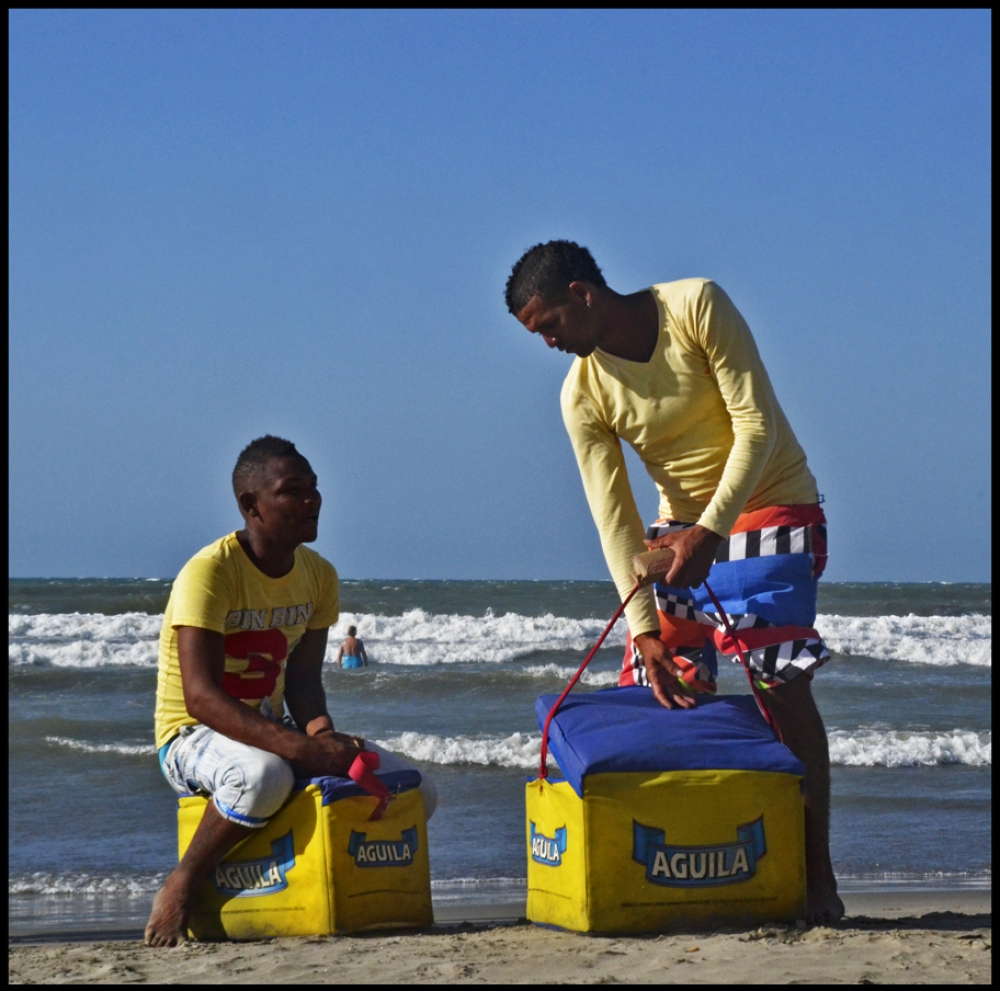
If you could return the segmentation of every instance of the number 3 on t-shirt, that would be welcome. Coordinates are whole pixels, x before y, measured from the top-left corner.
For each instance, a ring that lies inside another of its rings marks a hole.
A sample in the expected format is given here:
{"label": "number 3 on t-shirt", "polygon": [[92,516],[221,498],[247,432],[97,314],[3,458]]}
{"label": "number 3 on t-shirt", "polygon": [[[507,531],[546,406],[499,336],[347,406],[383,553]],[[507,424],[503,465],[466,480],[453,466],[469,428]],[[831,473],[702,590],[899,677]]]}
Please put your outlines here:
{"label": "number 3 on t-shirt", "polygon": [[246,670],[239,672],[225,672],[222,682],[222,689],[237,699],[262,699],[272,694],[281,671],[281,662],[286,659],[288,646],[286,636],[278,629],[269,629],[264,631],[252,630],[231,634],[225,637],[225,652],[228,657],[249,660]]}

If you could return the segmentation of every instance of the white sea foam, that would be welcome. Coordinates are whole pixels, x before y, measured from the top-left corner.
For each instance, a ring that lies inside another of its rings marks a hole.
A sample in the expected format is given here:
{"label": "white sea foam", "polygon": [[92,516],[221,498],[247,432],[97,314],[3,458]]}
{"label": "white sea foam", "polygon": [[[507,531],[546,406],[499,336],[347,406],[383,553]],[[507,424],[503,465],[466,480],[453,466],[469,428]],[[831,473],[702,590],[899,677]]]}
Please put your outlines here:
{"label": "white sea foam", "polygon": [[517,889],[525,887],[527,878],[523,877],[486,877],[482,878],[470,877],[456,877],[458,878],[436,879],[431,881],[431,890],[480,888],[487,889]]}
{"label": "white sea foam", "polygon": [[[10,896],[67,895],[143,897],[152,894],[161,887],[166,877],[165,873],[149,873],[126,876],[106,876],[83,873],[61,874],[36,872],[9,878],[8,889]],[[431,888],[435,895],[444,898],[466,898],[470,895],[495,893],[501,897],[508,892],[519,894],[527,884],[525,877],[458,877],[431,880]]]}
{"label": "white sea foam", "polygon": [[[373,657],[380,663],[421,666],[449,663],[503,663],[547,651],[582,652],[592,645],[607,623],[604,619],[573,619],[550,615],[531,617],[513,613],[495,615],[489,610],[482,616],[450,614],[430,614],[421,609],[412,609],[400,616],[344,614],[332,631],[328,660],[335,658],[340,639],[346,636],[348,626],[355,625]],[[620,623],[606,642],[613,646],[624,646],[625,626]]]}
{"label": "white sea foam", "polygon": [[442,737],[437,735],[405,732],[400,735],[375,741],[379,746],[417,761],[447,765],[462,764],[471,764],[530,769],[538,766],[541,734],[515,733],[505,737],[478,736],[474,737]]}
{"label": "white sea foam", "polygon": [[9,878],[9,896],[66,895],[111,896],[147,896],[160,888],[166,878],[166,873],[144,874],[129,876],[97,876],[85,873],[75,874],[56,874],[36,872],[31,874]]}
{"label": "white sea foam", "polygon": [[484,904],[495,905],[499,903],[522,904],[526,894],[527,880],[523,877],[501,877],[481,878],[459,877],[448,879],[436,879],[431,881],[432,896],[436,906],[451,903],[460,903],[465,905]]}
{"label": "white sea foam", "polygon": [[[576,671],[576,667],[556,665],[554,662],[542,665],[528,665],[521,669],[521,673],[537,678],[547,677],[560,681],[568,681]],[[581,684],[596,686],[610,686],[618,684],[620,673],[618,669],[611,671],[593,671],[588,668],[579,679]]]}
{"label": "white sea foam", "polygon": [[[331,664],[349,625],[356,625],[374,663],[413,666],[465,663],[499,664],[555,651],[581,654],[592,645],[604,627],[604,618],[574,619],[550,615],[531,617],[513,613],[484,615],[432,614],[418,608],[397,616],[345,613],[331,631],[327,660]],[[161,617],[136,612],[112,616],[76,613],[64,614],[9,615],[9,665],[84,668],[123,666],[155,666]],[[816,625],[832,650],[845,655],[941,666],[965,664],[989,668],[991,664],[991,616],[978,614],[962,616],[818,616]],[[606,641],[607,647],[622,648],[626,627],[620,622]],[[612,684],[600,675],[590,684]],[[540,671],[549,666],[542,664],[525,670]]]}
{"label": "white sea foam", "polygon": [[940,666],[963,664],[991,667],[991,616],[976,614],[960,616],[911,616],[886,615],[873,617],[822,615],[817,616],[816,626],[831,650],[842,654]]}
{"label": "white sea foam", "polygon": [[75,739],[51,736],[46,736],[45,741],[50,744],[67,748],[75,751],[89,753],[114,753],[124,755],[153,755],[157,752],[155,747],[151,744],[129,744],[121,743],[95,744]]}
{"label": "white sea foam", "polygon": [[895,767],[944,765],[991,766],[991,733],[956,729],[949,732],[917,732],[857,729],[849,731],[835,730],[829,733],[830,759],[833,764],[848,766],[874,766]]}
{"label": "white sea foam", "polygon": [[[960,764],[971,766],[991,766],[991,733],[957,730],[947,732],[918,732],[874,730],[834,731],[829,734],[830,757],[833,764],[849,766],[882,766],[891,767]],[[376,741],[382,747],[421,762],[450,765],[471,764],[530,769],[537,766],[540,746],[540,734],[515,733],[508,736],[442,737],[437,735],[406,732],[398,736]]]}
{"label": "white sea foam", "polygon": [[157,662],[157,640],[163,617],[139,613],[113,615],[73,613],[69,614],[41,614],[27,615],[9,614],[9,666],[46,666],[72,668],[92,668],[122,666],[155,666]]}
{"label": "white sea foam", "polygon": [[20,637],[37,639],[104,641],[127,640],[155,640],[158,636],[163,616],[131,612],[114,615],[86,613],[56,614],[9,614],[9,637]]}

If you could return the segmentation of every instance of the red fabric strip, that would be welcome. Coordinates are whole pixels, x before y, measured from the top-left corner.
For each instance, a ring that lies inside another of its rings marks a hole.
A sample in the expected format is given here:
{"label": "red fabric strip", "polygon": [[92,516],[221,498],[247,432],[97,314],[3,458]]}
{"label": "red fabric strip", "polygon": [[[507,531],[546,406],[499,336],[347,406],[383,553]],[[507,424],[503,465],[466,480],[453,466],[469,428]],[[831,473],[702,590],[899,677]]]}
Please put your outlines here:
{"label": "red fabric strip", "polygon": [[800,526],[822,524],[827,522],[820,503],[769,507],[752,512],[741,514],[737,519],[731,532],[735,533],[748,532],[772,526]]}
{"label": "red fabric strip", "polygon": [[372,751],[362,751],[353,762],[348,773],[350,778],[363,789],[379,799],[378,803],[370,817],[370,821],[376,821],[382,817],[391,797],[388,787],[373,773],[380,767],[380,758],[378,754]]}
{"label": "red fabric strip", "polygon": [[[813,628],[794,626],[783,626],[767,628],[736,630],[741,648],[751,650],[800,639],[821,639],[819,633]],[[736,645],[726,631],[715,629],[711,634],[717,648],[725,654],[736,653]]]}

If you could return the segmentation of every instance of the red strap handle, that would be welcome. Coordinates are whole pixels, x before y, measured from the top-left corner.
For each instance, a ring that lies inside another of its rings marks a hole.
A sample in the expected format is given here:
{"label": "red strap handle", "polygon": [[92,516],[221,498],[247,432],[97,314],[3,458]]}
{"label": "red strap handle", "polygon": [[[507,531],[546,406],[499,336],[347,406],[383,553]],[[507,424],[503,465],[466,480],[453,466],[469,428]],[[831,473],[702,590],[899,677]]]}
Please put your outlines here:
{"label": "red strap handle", "polygon": [[379,801],[368,821],[377,821],[382,817],[391,799],[391,794],[388,788],[374,773],[380,766],[380,756],[373,751],[362,751],[355,759],[350,768],[348,774],[351,779],[363,789],[376,797]]}
{"label": "red strap handle", "polygon": [[633,597],[641,586],[641,581],[637,581],[634,587],[622,602],[607,625],[597,642],[580,666],[560,696],[547,715],[543,728],[541,746],[539,778],[543,780],[547,778],[547,771],[546,764],[550,723],[560,706],[574,686],[593,657]]}

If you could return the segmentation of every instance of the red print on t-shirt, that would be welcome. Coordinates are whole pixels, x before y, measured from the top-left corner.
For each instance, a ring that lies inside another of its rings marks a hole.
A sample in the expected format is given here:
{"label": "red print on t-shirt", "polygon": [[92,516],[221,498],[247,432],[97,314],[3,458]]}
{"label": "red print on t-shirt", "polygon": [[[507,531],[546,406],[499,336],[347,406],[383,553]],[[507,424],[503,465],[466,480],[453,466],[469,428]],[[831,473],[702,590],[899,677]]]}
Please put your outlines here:
{"label": "red print on t-shirt", "polygon": [[225,653],[230,657],[249,660],[247,667],[243,672],[225,672],[222,682],[222,689],[237,699],[262,699],[272,694],[281,671],[281,662],[285,660],[288,652],[288,641],[280,629],[252,630],[231,634],[225,637]]}

